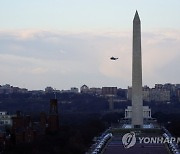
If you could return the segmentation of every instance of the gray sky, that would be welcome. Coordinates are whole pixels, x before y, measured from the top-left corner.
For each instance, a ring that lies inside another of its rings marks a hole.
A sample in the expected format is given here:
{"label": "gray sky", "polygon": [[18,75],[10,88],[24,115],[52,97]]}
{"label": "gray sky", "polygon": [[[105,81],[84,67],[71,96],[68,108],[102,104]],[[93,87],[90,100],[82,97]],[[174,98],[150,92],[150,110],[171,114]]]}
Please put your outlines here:
{"label": "gray sky", "polygon": [[[135,1],[131,0],[124,1],[118,0],[63,0],[33,0],[29,1],[23,0],[19,0],[13,1],[8,0],[4,1],[0,1],[0,68],[1,73],[0,80],[1,85],[8,83],[15,86],[24,87],[31,89],[43,89],[47,86],[51,86],[57,89],[68,89],[73,86],[79,87],[84,84],[86,84],[91,87],[114,86],[125,88],[131,84],[132,46],[132,21],[137,8],[141,19],[142,33],[143,79],[143,84],[152,86],[156,83],[164,83],[168,82],[175,83],[179,83],[180,69],[180,23],[179,16],[180,0],[174,0],[173,1],[167,0],[151,1],[139,0]],[[120,57],[118,61],[109,61],[110,56]]]}

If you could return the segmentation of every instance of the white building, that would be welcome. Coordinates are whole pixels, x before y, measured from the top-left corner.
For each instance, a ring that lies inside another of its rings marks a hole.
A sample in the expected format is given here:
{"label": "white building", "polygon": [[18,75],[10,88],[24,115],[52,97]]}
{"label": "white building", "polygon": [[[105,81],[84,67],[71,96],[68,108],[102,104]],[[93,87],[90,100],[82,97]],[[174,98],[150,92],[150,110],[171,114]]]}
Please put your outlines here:
{"label": "white building", "polygon": [[[150,110],[149,106],[143,106],[143,117],[144,119],[148,119],[151,118],[151,108]],[[125,108],[125,118],[127,119],[131,119],[132,117],[132,106],[128,106],[126,110]]]}
{"label": "white building", "polygon": [[0,126],[3,126],[8,125],[12,126],[12,122],[11,115],[10,115],[5,111],[1,111],[0,114]]}

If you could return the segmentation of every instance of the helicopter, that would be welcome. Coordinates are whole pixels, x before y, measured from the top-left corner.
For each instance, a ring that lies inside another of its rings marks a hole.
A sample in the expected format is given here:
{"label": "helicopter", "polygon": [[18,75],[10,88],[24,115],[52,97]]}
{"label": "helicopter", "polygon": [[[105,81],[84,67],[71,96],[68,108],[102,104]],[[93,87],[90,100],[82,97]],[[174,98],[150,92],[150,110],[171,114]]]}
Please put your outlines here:
{"label": "helicopter", "polygon": [[109,59],[113,60],[117,60],[119,58],[112,57]]}

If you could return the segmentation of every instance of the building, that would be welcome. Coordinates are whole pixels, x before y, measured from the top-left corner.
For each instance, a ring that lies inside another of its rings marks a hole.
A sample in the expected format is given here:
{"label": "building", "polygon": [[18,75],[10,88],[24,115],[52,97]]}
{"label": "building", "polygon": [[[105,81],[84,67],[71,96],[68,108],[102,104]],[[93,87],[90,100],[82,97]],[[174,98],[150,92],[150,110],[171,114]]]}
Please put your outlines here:
{"label": "building", "polygon": [[150,90],[150,99],[151,101],[162,102],[169,102],[170,100],[170,91],[165,89],[161,89],[153,88]]}
{"label": "building", "polygon": [[2,112],[1,110],[0,115],[0,126],[12,126],[12,118],[11,120],[12,116],[10,115],[5,111]]}
{"label": "building", "polygon": [[46,87],[45,90],[46,93],[53,93],[54,91],[55,90],[51,87]]}
{"label": "building", "polygon": [[176,85],[175,84],[167,83],[163,85],[163,89],[167,89],[166,90],[170,91],[171,98],[173,96],[174,96],[176,89]]}
{"label": "building", "polygon": [[14,87],[8,84],[5,85],[1,86],[0,87],[0,94],[6,94],[19,93],[28,93],[28,89],[24,88]]}
{"label": "building", "polygon": [[0,89],[0,93],[3,94],[12,94],[13,92],[13,88],[8,84],[1,86]]}
{"label": "building", "polygon": [[131,101],[132,99],[132,87],[128,86],[127,93],[127,100]]}
{"label": "building", "polygon": [[102,95],[107,97],[116,96],[117,96],[117,87],[102,87]]}
{"label": "building", "polygon": [[148,86],[144,86],[143,89],[142,93],[143,95],[143,101],[150,102],[151,100],[150,94],[151,90]]}
{"label": "building", "polygon": [[[164,85],[157,85],[156,83],[155,88],[149,88],[148,86],[144,86],[142,89],[143,101],[152,102],[150,101],[161,102],[169,102],[171,98],[170,90],[165,89],[163,86]],[[132,100],[132,88],[130,87],[128,87],[128,91],[127,98],[128,100]]]}
{"label": "building", "polygon": [[80,88],[80,92],[83,93],[89,93],[89,87],[87,85],[84,85]]}
{"label": "building", "polygon": [[110,111],[114,111],[114,102],[115,104],[114,99],[117,95],[117,87],[102,87],[102,96],[106,97],[108,99],[109,109]]}
{"label": "building", "polygon": [[[149,106],[143,106],[143,119],[151,119],[151,108],[150,110]],[[125,118],[128,119],[132,119],[132,106],[128,106],[126,110],[125,108]]]}
{"label": "building", "polygon": [[101,95],[102,93],[102,89],[101,88],[97,88],[93,87],[94,88],[90,88],[89,91],[91,94],[97,95]]}
{"label": "building", "polygon": [[70,92],[73,93],[79,93],[79,89],[75,87],[71,87],[71,88]]}

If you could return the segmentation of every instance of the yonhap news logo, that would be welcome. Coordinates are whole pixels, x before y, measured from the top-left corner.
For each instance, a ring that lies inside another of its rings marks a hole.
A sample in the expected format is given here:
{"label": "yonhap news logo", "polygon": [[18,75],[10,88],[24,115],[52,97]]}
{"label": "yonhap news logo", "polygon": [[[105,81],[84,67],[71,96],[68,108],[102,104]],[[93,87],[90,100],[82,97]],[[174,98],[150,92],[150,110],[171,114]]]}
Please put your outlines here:
{"label": "yonhap news logo", "polygon": [[135,132],[129,132],[131,133],[126,133],[122,138],[122,143],[124,147],[125,148],[127,149],[134,146],[138,140],[138,143],[143,144],[167,144],[176,143],[176,144],[180,143],[180,137],[174,138],[176,137],[170,137],[164,134],[162,135],[164,136],[152,137],[136,137]]}
{"label": "yonhap news logo", "polygon": [[129,148],[135,145],[136,141],[135,133],[133,132],[129,132],[131,133],[127,133],[123,136],[122,141],[122,142],[124,146],[124,148]]}

